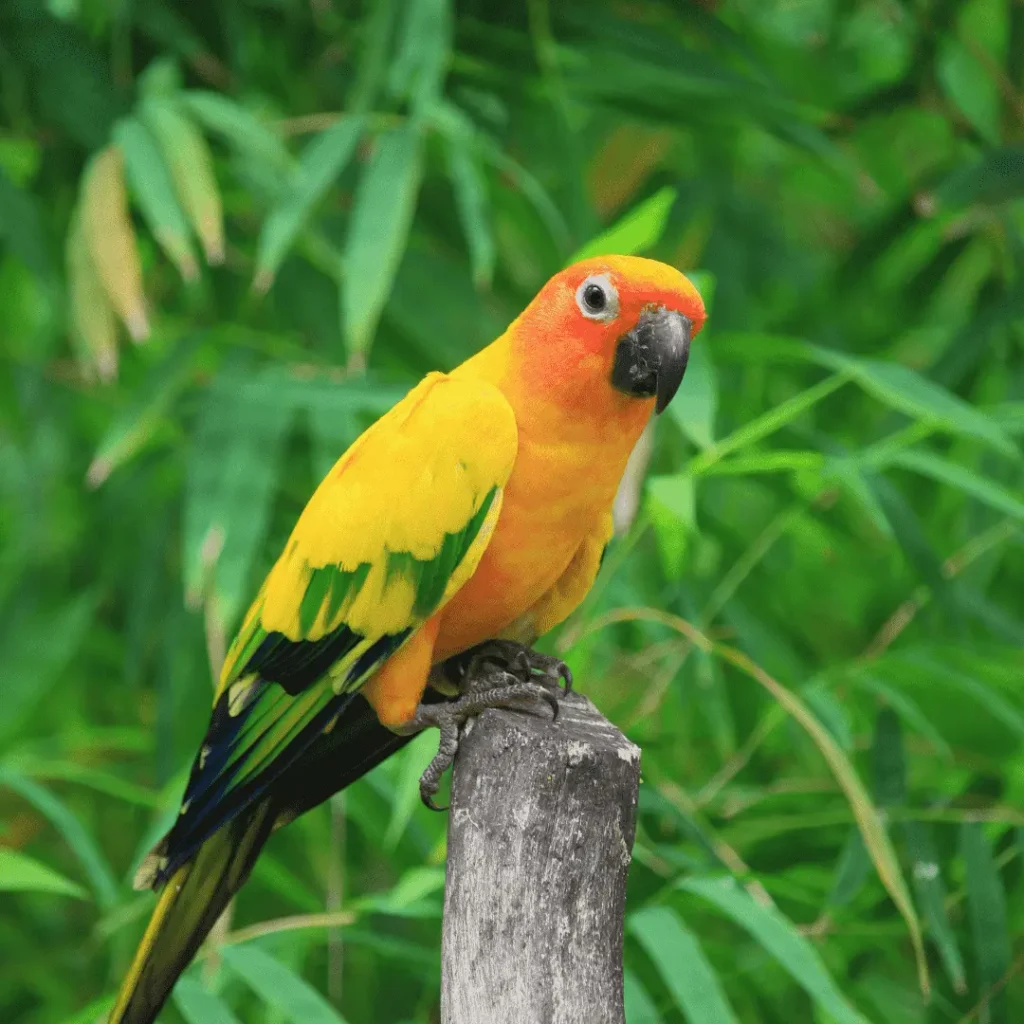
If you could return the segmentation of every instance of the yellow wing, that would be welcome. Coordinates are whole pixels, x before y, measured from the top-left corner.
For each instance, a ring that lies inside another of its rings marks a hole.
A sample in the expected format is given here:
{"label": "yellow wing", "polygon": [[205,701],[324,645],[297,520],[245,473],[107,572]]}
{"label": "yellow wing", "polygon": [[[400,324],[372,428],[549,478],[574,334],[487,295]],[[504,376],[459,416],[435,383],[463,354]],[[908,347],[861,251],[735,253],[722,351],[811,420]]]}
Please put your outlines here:
{"label": "yellow wing", "polygon": [[432,373],[353,444],[317,488],[254,602],[227,657],[207,734],[192,770],[179,819],[141,875],[142,884],[160,884],[217,829],[253,803],[335,720],[361,684],[464,584],[476,568],[496,521],[518,446],[514,414],[499,390],[488,383]]}

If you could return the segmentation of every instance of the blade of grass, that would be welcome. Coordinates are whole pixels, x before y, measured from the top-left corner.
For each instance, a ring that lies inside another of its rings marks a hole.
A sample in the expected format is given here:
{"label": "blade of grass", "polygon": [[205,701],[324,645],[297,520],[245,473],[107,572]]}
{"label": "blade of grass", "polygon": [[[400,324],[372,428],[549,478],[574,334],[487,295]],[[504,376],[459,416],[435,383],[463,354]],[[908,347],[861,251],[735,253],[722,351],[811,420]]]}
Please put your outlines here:
{"label": "blade of grass", "polygon": [[692,878],[680,881],[676,887],[709,901],[747,931],[838,1024],[868,1024],[867,1019],[846,1000],[811,943],[798,932],[792,923],[773,907],[763,905],[754,900],[730,878]]}
{"label": "blade of grass", "polygon": [[654,963],[666,986],[672,994],[677,1007],[692,1024],[738,1024],[738,1020],[724,993],[716,971],[707,959],[697,939],[672,909],[658,906],[647,908],[630,916],[626,926]]}
{"label": "blade of grass", "polygon": [[919,921],[895,852],[878,811],[871,800],[853,766],[831,735],[796,695],[783,686],[742,652],[712,640],[683,618],[653,608],[622,609],[603,617],[600,624],[604,627],[615,622],[650,621],[675,629],[703,650],[714,653],[765,688],[808,734],[820,751],[845,795],[883,885],[905,922],[914,951],[921,990],[927,999],[930,992],[930,982]]}

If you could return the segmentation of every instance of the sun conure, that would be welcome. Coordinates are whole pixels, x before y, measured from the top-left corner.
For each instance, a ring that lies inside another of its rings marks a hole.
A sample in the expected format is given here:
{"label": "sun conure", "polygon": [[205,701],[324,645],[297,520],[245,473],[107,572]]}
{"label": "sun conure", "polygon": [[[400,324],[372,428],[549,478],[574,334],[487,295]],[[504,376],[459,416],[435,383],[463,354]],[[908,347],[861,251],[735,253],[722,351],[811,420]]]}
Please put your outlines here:
{"label": "sun conure", "polygon": [[[485,642],[499,639],[498,656],[526,645],[567,617],[590,589],[611,531],[611,508],[628,456],[653,412],[665,409],[683,379],[691,338],[702,328],[706,316],[699,293],[681,273],[656,261],[610,255],[577,263],[553,277],[499,338],[448,374],[432,373],[350,446],[315,491],[250,609],[226,657],[207,734],[196,756],[177,821],[139,869],[135,887],[164,890],[109,1020],[111,1024],[152,1022],[177,979],[232,896],[243,885],[269,833],[353,782],[426,726],[437,725],[449,739],[467,715],[530,695],[549,696],[529,675],[537,667],[550,674],[552,660],[526,653],[527,675],[515,675],[526,648],[519,648],[492,689],[451,695],[449,666]],[[436,788],[436,772],[423,794]]]}

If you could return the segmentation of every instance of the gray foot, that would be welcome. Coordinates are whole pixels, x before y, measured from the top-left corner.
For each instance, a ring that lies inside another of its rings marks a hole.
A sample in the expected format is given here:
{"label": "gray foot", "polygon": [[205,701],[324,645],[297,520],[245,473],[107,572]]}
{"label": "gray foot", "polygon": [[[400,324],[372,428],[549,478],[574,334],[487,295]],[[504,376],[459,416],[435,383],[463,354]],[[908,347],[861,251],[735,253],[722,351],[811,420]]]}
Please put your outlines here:
{"label": "gray foot", "polygon": [[559,699],[571,688],[571,673],[559,659],[537,653],[521,645],[506,641],[490,641],[444,664],[446,675],[459,686],[460,696],[454,701],[420,705],[414,718],[402,731],[419,731],[428,727],[438,727],[440,735],[438,752],[420,777],[420,793],[423,804],[434,810],[443,810],[433,800],[444,772],[451,766],[458,749],[460,727],[470,718],[489,708],[503,708],[540,714],[544,708],[550,708],[553,719],[557,717]]}
{"label": "gray foot", "polygon": [[471,680],[474,676],[500,670],[523,682],[533,682],[551,688],[564,688],[565,693],[572,690],[572,675],[568,666],[559,658],[537,652],[523,644],[508,640],[489,640],[447,660],[443,666],[446,677],[463,691],[467,679]]}

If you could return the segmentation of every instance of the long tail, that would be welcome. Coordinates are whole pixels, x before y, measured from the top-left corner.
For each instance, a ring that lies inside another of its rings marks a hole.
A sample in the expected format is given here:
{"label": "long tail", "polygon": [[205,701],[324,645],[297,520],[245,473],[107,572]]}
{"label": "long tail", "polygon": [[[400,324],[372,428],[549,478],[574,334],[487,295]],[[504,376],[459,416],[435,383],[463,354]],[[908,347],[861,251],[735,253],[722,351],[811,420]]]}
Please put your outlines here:
{"label": "long tail", "polygon": [[[358,695],[342,714],[334,728],[317,739],[307,752],[276,781],[268,795],[242,810],[192,852],[168,849],[166,837],[150,854],[136,879],[136,888],[149,888],[158,876],[162,858],[190,857],[167,880],[107,1024],[152,1024],[176,982],[231,899],[247,879],[266,840],[275,827],[287,823],[356,780],[408,742],[409,737],[401,737],[382,727],[368,703]],[[429,688],[423,699],[430,703],[446,699]]]}
{"label": "long tail", "polygon": [[175,983],[233,896],[246,880],[273,826],[275,816],[269,799],[247,809],[204,842],[193,858],[180,867],[167,881],[108,1020],[108,1024],[152,1024]]}

